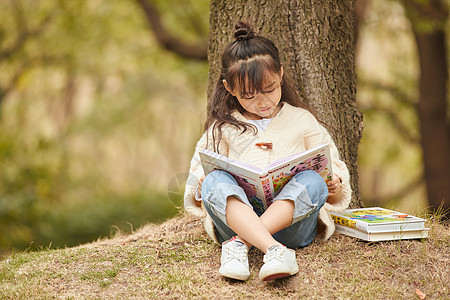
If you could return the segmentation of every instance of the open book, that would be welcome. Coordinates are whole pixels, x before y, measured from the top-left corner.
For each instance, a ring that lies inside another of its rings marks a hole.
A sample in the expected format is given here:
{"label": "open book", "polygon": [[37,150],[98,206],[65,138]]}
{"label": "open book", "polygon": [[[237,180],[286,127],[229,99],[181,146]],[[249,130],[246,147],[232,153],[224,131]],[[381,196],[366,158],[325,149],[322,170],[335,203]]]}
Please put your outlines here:
{"label": "open book", "polygon": [[199,153],[202,165],[205,175],[214,170],[218,169],[226,171],[232,175],[244,190],[255,211],[263,213],[272,202],[274,198],[293,176],[302,171],[307,170],[313,170],[320,174],[326,182],[332,179],[332,174],[330,148],[328,144],[324,144],[315,148],[276,161],[267,166],[264,170],[249,164],[231,159],[224,156],[208,150],[201,150]]}

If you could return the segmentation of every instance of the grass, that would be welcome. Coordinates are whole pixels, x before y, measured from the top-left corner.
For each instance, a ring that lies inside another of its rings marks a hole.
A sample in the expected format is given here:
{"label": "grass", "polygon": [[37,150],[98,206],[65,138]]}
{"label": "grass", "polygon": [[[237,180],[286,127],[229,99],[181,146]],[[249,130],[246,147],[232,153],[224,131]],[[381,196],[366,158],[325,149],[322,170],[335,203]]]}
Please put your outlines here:
{"label": "grass", "polygon": [[429,239],[370,243],[335,234],[326,243],[314,243],[306,248],[297,250],[297,258],[301,272],[289,278],[266,283],[260,281],[257,275],[262,263],[262,252],[252,249],[249,258],[252,276],[248,281],[242,282],[222,278],[218,273],[220,257],[220,247],[211,242],[204,232],[201,220],[178,216],[160,225],[148,225],[128,235],[123,235],[72,248],[43,250],[38,252],[15,253],[0,261],[0,299],[56,298],[67,299],[121,299],[125,298],[150,299],[158,298],[171,299],[257,299],[264,298],[297,299],[301,298],[336,299],[419,299],[416,289],[426,293],[426,299],[446,299],[450,293],[450,227],[432,219],[427,222],[431,230]]}

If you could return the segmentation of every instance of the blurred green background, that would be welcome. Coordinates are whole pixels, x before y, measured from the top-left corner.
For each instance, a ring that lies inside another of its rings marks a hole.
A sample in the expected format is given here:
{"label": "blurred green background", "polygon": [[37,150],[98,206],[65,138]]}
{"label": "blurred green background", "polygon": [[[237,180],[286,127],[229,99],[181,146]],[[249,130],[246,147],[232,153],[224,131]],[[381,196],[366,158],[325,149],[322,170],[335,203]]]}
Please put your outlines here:
{"label": "blurred green background", "polygon": [[[135,0],[80,0],[76,1],[24,0],[5,0],[0,3],[0,254],[16,250],[71,246],[135,229],[150,222],[160,222],[177,214],[182,202],[183,179],[187,171],[194,146],[201,133],[206,114],[207,61],[182,58],[159,45],[141,7]],[[357,48],[358,104],[364,115],[365,131],[359,154],[362,196],[366,205],[380,205],[416,214],[427,205],[422,173],[421,149],[418,143],[418,121],[415,109],[411,106],[395,100],[393,94],[379,86],[391,86],[413,100],[417,98],[418,61],[413,36],[402,6],[397,1],[379,0],[370,2],[360,27]],[[209,0],[153,0],[164,26],[170,33],[184,41],[207,46]],[[387,111],[395,111],[407,132],[400,130]],[[414,188],[405,189],[406,184],[416,181]]]}

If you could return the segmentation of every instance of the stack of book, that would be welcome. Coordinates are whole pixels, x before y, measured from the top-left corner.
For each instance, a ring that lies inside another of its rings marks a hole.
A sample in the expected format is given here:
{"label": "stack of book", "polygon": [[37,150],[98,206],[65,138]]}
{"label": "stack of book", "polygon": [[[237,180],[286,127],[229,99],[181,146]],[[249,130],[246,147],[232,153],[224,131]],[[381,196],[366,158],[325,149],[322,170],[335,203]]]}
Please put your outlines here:
{"label": "stack of book", "polygon": [[336,225],[336,232],[361,239],[367,241],[382,241],[391,240],[418,239],[427,238],[429,229],[425,227],[425,220],[414,216],[378,207],[369,208],[349,209],[339,212],[330,212]]}

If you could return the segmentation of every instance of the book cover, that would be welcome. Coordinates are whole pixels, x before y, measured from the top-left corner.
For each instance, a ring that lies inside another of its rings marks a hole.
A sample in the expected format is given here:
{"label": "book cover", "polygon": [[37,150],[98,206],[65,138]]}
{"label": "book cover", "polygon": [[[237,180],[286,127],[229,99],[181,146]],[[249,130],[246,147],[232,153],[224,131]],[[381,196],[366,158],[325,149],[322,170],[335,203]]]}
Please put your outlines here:
{"label": "book cover", "polygon": [[379,207],[374,207],[370,208],[349,209],[339,212],[330,212],[331,215],[335,223],[348,227],[353,228],[366,233],[385,232],[395,232],[417,230],[421,230],[425,228],[425,220],[411,215]]}
{"label": "book cover", "polygon": [[328,143],[303,152],[283,158],[272,163],[264,169],[259,168],[249,164],[235,160],[205,149],[199,152],[202,165],[205,175],[217,169],[224,170],[231,174],[245,191],[250,202],[256,211],[262,213],[272,203],[273,199],[292,177],[298,173],[305,170],[314,170],[323,177],[325,181],[329,181],[332,177],[332,168],[331,163],[330,148]]}
{"label": "book cover", "polygon": [[369,233],[360,231],[354,228],[353,228],[338,224],[336,224],[336,232],[345,235],[354,237],[362,240],[374,242],[377,241],[402,240],[407,239],[418,239],[427,238],[429,229],[425,228],[417,230],[400,231],[384,232],[373,232]]}

